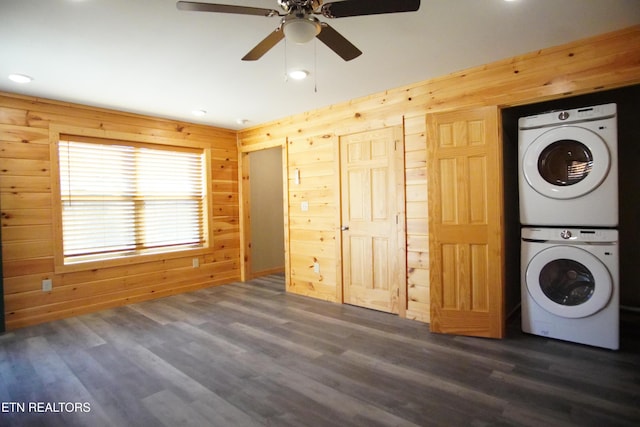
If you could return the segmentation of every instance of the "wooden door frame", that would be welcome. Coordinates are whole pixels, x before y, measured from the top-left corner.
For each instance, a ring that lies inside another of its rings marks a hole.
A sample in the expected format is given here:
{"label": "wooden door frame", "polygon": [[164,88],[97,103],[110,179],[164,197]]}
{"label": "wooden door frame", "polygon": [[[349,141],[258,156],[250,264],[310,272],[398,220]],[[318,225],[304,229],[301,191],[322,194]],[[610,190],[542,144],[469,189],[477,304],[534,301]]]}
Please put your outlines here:
{"label": "wooden door frame", "polygon": [[[359,132],[353,134],[386,129],[393,129],[395,145],[394,156],[396,199],[396,212],[398,220],[396,228],[398,243],[397,255],[401,273],[398,300],[398,317],[406,318],[407,302],[407,263],[406,224],[405,165],[404,116],[401,124],[377,129],[371,129]],[[344,305],[343,263],[342,227],[342,169],[341,154],[342,144],[341,139],[352,134],[340,134],[337,139],[334,149],[336,185],[336,204],[338,208],[336,212],[336,230],[337,266],[336,289],[336,300]]]}
{"label": "wooden door frame", "polygon": [[265,144],[261,144],[248,147],[239,147],[239,160],[238,175],[239,184],[240,252],[240,273],[241,281],[251,280],[254,276],[251,267],[251,221],[250,214],[251,210],[250,183],[249,177],[250,167],[249,154],[253,152],[274,148],[280,148],[282,152],[283,207],[284,211],[283,220],[284,224],[285,272],[285,280],[287,288],[290,282],[289,235],[289,214],[288,191],[288,159],[287,140]]}

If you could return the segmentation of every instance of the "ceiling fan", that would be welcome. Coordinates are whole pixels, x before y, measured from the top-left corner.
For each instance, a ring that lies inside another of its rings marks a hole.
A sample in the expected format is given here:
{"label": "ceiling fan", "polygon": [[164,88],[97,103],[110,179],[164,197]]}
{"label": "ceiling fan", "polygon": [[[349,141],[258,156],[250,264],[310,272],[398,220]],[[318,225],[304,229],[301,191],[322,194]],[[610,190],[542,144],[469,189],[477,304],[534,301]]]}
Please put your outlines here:
{"label": "ceiling fan", "polygon": [[310,41],[316,37],[346,61],[352,60],[362,54],[360,50],[328,24],[317,19],[314,15],[321,15],[329,19],[337,18],[381,14],[417,11],[420,6],[420,0],[344,0],[324,3],[323,0],[276,0],[283,12],[273,9],[267,9],[252,7],[184,1],[177,1],[178,10],[239,14],[270,17],[278,16],[282,18],[278,27],[244,56],[241,60],[252,61],[259,59],[284,38],[298,44],[302,44]]}

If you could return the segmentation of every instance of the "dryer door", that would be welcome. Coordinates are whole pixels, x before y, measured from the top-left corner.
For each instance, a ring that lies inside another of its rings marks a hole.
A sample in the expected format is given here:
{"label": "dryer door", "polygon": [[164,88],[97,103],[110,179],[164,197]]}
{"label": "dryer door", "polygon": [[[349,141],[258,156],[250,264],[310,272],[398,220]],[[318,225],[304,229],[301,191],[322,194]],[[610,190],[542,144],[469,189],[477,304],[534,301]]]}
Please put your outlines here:
{"label": "dryer door", "polygon": [[527,182],[534,190],[546,197],[557,199],[569,199],[579,197],[592,191],[600,185],[609,172],[611,159],[607,145],[601,137],[592,131],[585,128],[573,126],[563,126],[553,128],[537,137],[527,148],[522,158],[522,171]]}
{"label": "dryer door", "polygon": [[543,250],[535,255],[529,263],[526,270],[525,279],[528,292],[538,305],[553,314],[567,318],[582,318],[595,314],[607,305],[611,297],[613,288],[612,279],[606,267],[597,257],[582,249],[572,246],[554,246]]}

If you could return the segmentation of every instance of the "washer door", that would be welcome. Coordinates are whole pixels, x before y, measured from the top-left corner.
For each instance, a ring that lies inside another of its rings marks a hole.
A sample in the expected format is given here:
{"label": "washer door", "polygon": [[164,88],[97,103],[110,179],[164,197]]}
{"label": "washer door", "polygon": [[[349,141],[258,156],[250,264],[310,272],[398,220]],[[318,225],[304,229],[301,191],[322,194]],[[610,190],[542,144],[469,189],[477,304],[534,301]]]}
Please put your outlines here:
{"label": "washer door", "polygon": [[554,127],[537,138],[527,147],[522,160],[522,172],[528,184],[536,191],[546,197],[557,199],[569,199],[579,197],[596,189],[606,177],[610,168],[610,154],[606,143],[599,135],[587,129],[573,126]]}
{"label": "washer door", "polygon": [[528,292],[538,305],[553,314],[567,318],[581,318],[595,314],[607,305],[611,297],[613,288],[611,277],[606,267],[597,257],[582,249],[571,246],[553,246],[538,253],[532,258],[526,270],[525,279]]}

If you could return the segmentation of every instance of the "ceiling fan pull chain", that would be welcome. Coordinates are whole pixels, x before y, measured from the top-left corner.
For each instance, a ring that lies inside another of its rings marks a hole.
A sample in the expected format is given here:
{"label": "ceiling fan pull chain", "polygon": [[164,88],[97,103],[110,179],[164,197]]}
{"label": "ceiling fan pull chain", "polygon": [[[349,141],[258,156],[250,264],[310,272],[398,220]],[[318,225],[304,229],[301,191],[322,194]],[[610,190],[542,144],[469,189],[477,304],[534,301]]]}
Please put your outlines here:
{"label": "ceiling fan pull chain", "polygon": [[285,82],[288,82],[288,69],[287,52],[288,50],[287,41],[285,37],[284,42],[284,72]]}
{"label": "ceiling fan pull chain", "polygon": [[317,39],[314,39],[314,93],[318,93],[317,86]]}

